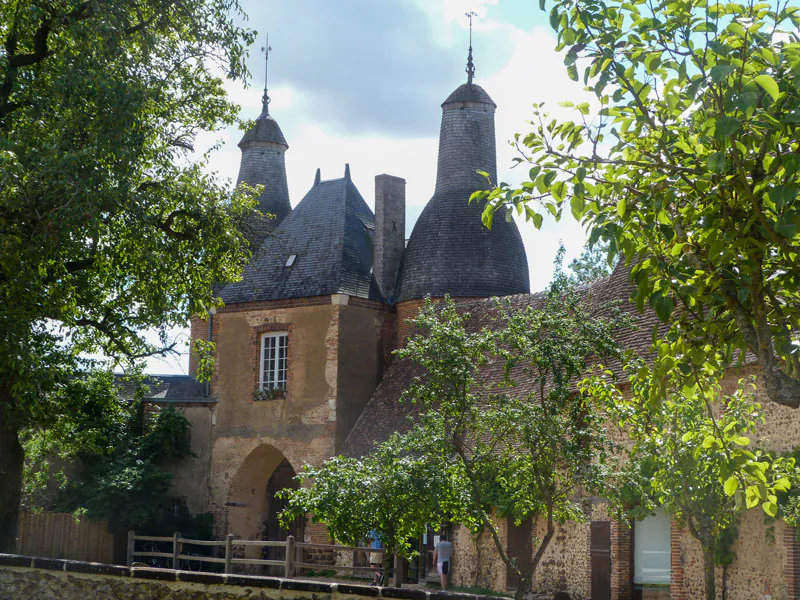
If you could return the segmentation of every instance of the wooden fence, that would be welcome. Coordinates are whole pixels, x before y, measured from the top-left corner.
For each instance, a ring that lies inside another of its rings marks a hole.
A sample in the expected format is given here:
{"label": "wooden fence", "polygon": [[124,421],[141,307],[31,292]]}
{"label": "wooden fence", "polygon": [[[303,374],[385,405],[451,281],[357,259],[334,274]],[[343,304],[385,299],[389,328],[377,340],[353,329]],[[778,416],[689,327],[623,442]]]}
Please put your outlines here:
{"label": "wooden fence", "polygon": [[[326,571],[346,571],[354,574],[374,571],[370,566],[356,566],[355,552],[379,553],[382,558],[385,551],[382,549],[296,542],[293,536],[288,536],[287,541],[265,541],[236,539],[229,533],[224,541],[197,540],[182,538],[178,532],[171,537],[140,536],[131,530],[128,535],[127,554],[127,565],[131,566],[138,562],[167,568],[188,570],[209,571],[206,565],[222,565],[223,573],[232,573],[235,565],[266,566],[281,568],[283,577],[293,579],[298,569],[312,569]],[[353,557],[350,565],[298,561],[298,554],[301,558],[306,554],[303,550],[313,550],[327,552],[350,552]],[[237,548],[284,548],[286,557],[282,560],[247,558],[235,557]],[[185,553],[185,546],[206,547],[212,548],[212,556]],[[137,542],[147,543],[150,548],[137,550]],[[158,545],[169,545],[170,551],[164,551]]]}
{"label": "wooden fence", "polygon": [[107,563],[113,563],[114,543],[113,535],[108,532],[107,524],[103,522],[94,522],[84,519],[77,521],[71,513],[35,513],[21,511],[18,523],[19,553],[24,555]]}

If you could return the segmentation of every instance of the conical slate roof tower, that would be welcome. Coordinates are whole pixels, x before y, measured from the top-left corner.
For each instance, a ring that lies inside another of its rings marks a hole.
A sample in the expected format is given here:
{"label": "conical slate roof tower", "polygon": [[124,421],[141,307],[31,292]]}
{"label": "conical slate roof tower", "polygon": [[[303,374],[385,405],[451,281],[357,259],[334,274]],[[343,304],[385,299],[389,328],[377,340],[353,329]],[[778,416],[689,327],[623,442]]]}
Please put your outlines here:
{"label": "conical slate roof tower", "polygon": [[275,217],[268,222],[270,228],[274,228],[291,212],[285,166],[285,155],[288,145],[278,124],[269,113],[270,100],[265,81],[262,110],[253,127],[245,133],[238,145],[243,153],[236,185],[243,183],[252,186],[263,185],[264,189],[258,200],[258,209],[263,213],[269,213]]}
{"label": "conical slate roof tower", "polygon": [[529,275],[526,253],[516,224],[498,215],[490,231],[481,222],[482,204],[467,202],[474,191],[487,188],[489,183],[477,170],[487,172],[496,184],[496,153],[494,116],[496,104],[482,88],[473,82],[472,50],[470,46],[467,82],[456,89],[443,103],[440,133],[436,188],[434,194],[417,221],[405,251],[400,279],[399,301],[418,299],[425,296],[484,297],[529,293]]}

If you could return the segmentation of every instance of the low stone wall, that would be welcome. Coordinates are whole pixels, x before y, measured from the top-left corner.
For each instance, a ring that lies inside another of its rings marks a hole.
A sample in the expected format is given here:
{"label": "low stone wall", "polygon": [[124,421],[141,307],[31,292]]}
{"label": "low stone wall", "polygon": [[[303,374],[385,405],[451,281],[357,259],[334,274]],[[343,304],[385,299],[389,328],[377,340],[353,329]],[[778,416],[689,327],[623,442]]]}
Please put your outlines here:
{"label": "low stone wall", "polygon": [[230,575],[160,569],[131,567],[55,559],[0,554],[0,600],[131,600],[252,600],[361,600],[383,598],[398,600],[498,600],[492,597],[409,588],[375,587],[360,585],[228,574]]}

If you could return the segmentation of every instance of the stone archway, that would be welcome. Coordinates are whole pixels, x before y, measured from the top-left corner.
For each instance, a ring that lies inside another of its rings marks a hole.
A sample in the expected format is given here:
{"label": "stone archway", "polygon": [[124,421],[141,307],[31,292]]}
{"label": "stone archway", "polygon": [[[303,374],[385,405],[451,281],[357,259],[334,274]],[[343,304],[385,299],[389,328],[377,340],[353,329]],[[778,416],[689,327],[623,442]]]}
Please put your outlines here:
{"label": "stone archway", "polygon": [[[280,527],[277,516],[284,506],[285,501],[275,497],[275,493],[285,487],[298,487],[294,480],[295,470],[280,450],[269,444],[262,444],[257,447],[243,460],[230,485],[227,503],[227,515],[228,531],[238,538],[253,540],[269,540],[282,541],[291,533],[302,542],[303,519],[299,519],[289,531]],[[262,558],[260,548],[247,546],[245,554],[246,558]],[[269,553],[269,559],[283,560],[282,550],[279,557],[275,552]]]}
{"label": "stone archway", "polygon": [[[290,534],[298,541],[303,541],[303,527],[305,520],[302,516],[295,520],[288,528],[284,528],[279,521],[278,515],[288,504],[288,500],[275,496],[279,491],[286,488],[297,489],[299,485],[295,479],[296,474],[288,460],[284,459],[276,468],[270,477],[266,489],[266,504],[265,519],[263,523],[261,539],[272,541],[285,541]],[[285,551],[280,548],[267,548],[262,549],[261,558],[275,560],[285,560]],[[283,568],[271,567],[266,569],[269,575],[283,576]]]}
{"label": "stone archway", "polygon": [[288,535],[293,535],[297,541],[303,541],[303,519],[298,519],[287,529],[282,527],[278,519],[278,515],[288,504],[287,500],[275,496],[278,492],[286,488],[297,489],[299,483],[295,480],[296,472],[285,458],[276,468],[268,480],[266,491],[266,516],[262,533],[262,540],[285,540]]}

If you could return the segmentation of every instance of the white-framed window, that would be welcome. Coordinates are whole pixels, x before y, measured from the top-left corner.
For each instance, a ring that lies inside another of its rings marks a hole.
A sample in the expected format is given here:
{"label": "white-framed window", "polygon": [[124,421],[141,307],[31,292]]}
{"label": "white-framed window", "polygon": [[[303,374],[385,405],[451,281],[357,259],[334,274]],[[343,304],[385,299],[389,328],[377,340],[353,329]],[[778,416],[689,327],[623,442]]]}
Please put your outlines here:
{"label": "white-framed window", "polygon": [[285,331],[279,333],[266,333],[261,335],[260,369],[260,390],[286,390],[288,358],[288,335]]}
{"label": "white-framed window", "polygon": [[635,523],[634,528],[634,584],[669,584],[671,573],[671,550],[670,519],[663,508],[656,508],[655,514]]}

